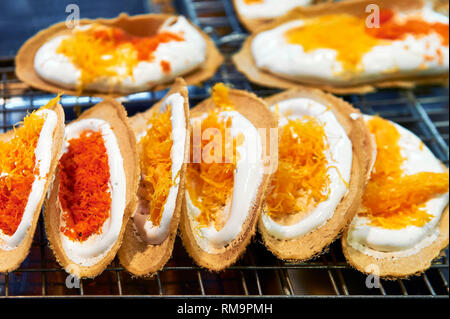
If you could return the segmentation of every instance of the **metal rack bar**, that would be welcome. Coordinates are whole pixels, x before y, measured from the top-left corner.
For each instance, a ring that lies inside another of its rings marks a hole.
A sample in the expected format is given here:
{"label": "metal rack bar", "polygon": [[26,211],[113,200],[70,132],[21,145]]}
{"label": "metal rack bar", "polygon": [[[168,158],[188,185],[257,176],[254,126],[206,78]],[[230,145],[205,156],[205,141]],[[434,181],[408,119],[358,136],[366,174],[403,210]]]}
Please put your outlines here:
{"label": "metal rack bar", "polygon": [[159,295],[161,296],[165,293],[163,293],[163,289],[159,273],[159,271],[156,275],[158,286],[159,291]]}
{"label": "metal rack bar", "polygon": [[203,283],[202,277],[200,272],[201,271],[197,270],[197,274],[200,290],[202,295],[205,295],[205,289]]}
{"label": "metal rack bar", "polygon": [[[331,269],[327,267],[327,272],[331,283],[336,295],[338,296],[342,295],[341,294],[337,285],[336,280],[333,273],[332,269]],[[327,259],[325,256],[322,256],[323,263],[326,265],[328,264],[328,260]]]}
{"label": "metal rack bar", "polygon": [[422,276],[423,279],[429,291],[432,296],[436,296],[436,294],[425,272]]}
{"label": "metal rack bar", "polygon": [[239,271],[241,277],[241,281],[243,289],[245,295],[247,296],[249,295],[248,288],[245,278],[244,274],[242,270]]}

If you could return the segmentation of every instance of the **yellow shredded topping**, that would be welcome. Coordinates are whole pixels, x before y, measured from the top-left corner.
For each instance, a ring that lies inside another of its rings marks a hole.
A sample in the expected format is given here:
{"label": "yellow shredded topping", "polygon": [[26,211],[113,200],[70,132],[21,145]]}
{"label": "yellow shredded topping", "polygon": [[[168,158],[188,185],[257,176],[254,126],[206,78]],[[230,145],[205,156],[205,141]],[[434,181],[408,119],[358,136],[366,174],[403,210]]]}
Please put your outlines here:
{"label": "yellow shredded topping", "polygon": [[45,117],[34,112],[25,117],[22,127],[14,128],[14,136],[7,142],[0,141],[0,230],[7,235],[12,236],[16,231],[22,219],[28,199],[32,189],[32,185],[35,179],[39,174],[39,167],[36,163],[35,150],[37,146],[41,131],[45,121]]}
{"label": "yellow shredded topping", "polygon": [[231,118],[224,120],[219,117],[220,112],[234,107],[229,98],[229,90],[224,84],[217,84],[213,90],[212,97],[217,107],[209,111],[206,118],[202,119],[200,128],[194,126],[193,130],[201,130],[202,137],[205,130],[213,129],[213,137],[209,140],[195,141],[191,134],[191,157],[196,152],[204,153],[203,154],[201,163],[194,163],[192,157],[187,170],[187,188],[191,201],[201,212],[197,219],[200,227],[208,227],[213,224],[220,231],[219,214],[231,199],[234,182],[234,173],[236,168],[238,157],[238,153],[236,149],[242,142],[242,136],[232,137],[229,129],[233,123]]}
{"label": "yellow shredded topping", "polygon": [[256,4],[264,3],[264,0],[244,0],[245,3],[249,5]]}
{"label": "yellow shredded topping", "polygon": [[330,180],[328,172],[328,161],[325,154],[329,147],[325,133],[324,126],[314,117],[306,116],[301,119],[289,120],[287,124],[280,129],[279,154],[279,164],[278,169],[272,181],[270,194],[267,199],[267,204],[266,213],[272,217],[281,217],[287,214],[304,213],[309,208],[327,199],[329,195],[329,188]]}
{"label": "yellow shredded topping", "polygon": [[222,111],[229,111],[234,109],[234,105],[231,101],[229,97],[229,87],[222,83],[218,83],[213,87],[213,91],[212,98],[215,104],[215,105],[219,106]]}
{"label": "yellow shredded topping", "polygon": [[412,175],[405,175],[401,167],[404,161],[399,144],[400,134],[395,125],[379,117],[373,117],[368,123],[368,128],[375,137],[377,146],[377,156],[373,172],[363,198],[364,210],[361,215],[370,219],[370,225],[382,227],[388,229],[400,229],[410,226],[422,227],[432,219],[432,215],[423,209],[428,201],[438,195],[448,192],[449,184],[449,173],[435,173],[423,172]]}
{"label": "yellow shredded topping", "polygon": [[171,107],[169,106],[164,112],[160,113],[155,112],[146,124],[150,127],[147,131],[145,136],[140,140],[139,145],[141,153],[140,157],[141,177],[140,188],[146,189],[141,193],[141,199],[148,201],[150,210],[149,217],[153,225],[159,226],[162,218],[165,203],[166,203],[170,189],[174,183],[172,180],[172,168],[171,151],[173,144],[172,134]]}

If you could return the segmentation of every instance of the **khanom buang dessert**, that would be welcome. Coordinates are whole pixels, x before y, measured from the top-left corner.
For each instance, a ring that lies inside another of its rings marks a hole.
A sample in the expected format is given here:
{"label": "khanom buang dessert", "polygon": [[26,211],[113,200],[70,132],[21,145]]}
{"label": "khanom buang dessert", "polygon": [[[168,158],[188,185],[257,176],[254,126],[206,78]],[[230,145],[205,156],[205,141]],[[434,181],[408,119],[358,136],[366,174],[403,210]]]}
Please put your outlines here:
{"label": "khanom buang dessert", "polygon": [[[320,88],[337,93],[364,93],[372,91],[378,87],[412,87],[419,84],[448,83],[449,61],[449,17],[436,12],[421,0],[353,0],[329,4],[319,5],[309,8],[298,8],[249,37],[245,42],[240,52],[233,57],[238,70],[242,72],[253,82],[265,86],[290,89],[302,84]],[[365,12],[368,6],[377,7],[378,11]]]}
{"label": "khanom buang dessert", "polygon": [[190,140],[189,129],[189,103],[187,85],[182,79],[177,79],[174,85],[163,100],[144,113],[139,113],[130,119],[131,126],[138,140],[138,151],[140,159],[141,176],[138,192],[138,205],[128,224],[123,242],[118,254],[121,264],[131,273],[136,276],[147,276],[152,275],[163,267],[171,256],[180,218],[181,208],[184,197],[186,168],[189,160],[189,144]]}
{"label": "khanom buang dessert", "polygon": [[187,169],[186,191],[180,226],[183,243],[191,257],[201,266],[216,271],[222,270],[233,264],[245,250],[255,232],[264,199],[270,179],[276,165],[277,149],[272,149],[277,140],[277,125],[276,120],[263,100],[248,92],[230,89],[221,84],[214,86],[212,97],[201,103],[191,110],[191,159]]}
{"label": "khanom buang dessert", "polygon": [[9,272],[17,269],[28,254],[46,193],[51,184],[61,150],[64,136],[64,112],[59,102],[59,96],[43,107],[27,115],[21,125],[5,133],[0,135],[0,272]]}
{"label": "khanom buang dessert", "polygon": [[114,258],[121,244],[129,217],[135,210],[137,202],[136,196],[139,170],[135,136],[130,127],[125,109],[120,103],[112,99],[106,100],[83,112],[79,118],[66,126],[63,150],[51,189],[45,204],[44,215],[45,226],[50,245],[60,265],[69,273],[79,278],[93,278],[100,274]]}
{"label": "khanom buang dessert", "polygon": [[118,96],[135,92],[151,90],[160,90],[170,86],[176,77],[183,75],[188,84],[197,84],[211,77],[224,60],[211,39],[182,16],[155,14],[135,16],[131,17],[123,14],[114,19],[98,19],[94,20],[82,19],[78,27],[69,29],[64,22],[56,24],[38,33],[23,45],[16,58],[16,73],[20,80],[36,88],[49,91],[62,91],[72,94],[88,93],[101,96],[107,95]]}
{"label": "khanom buang dessert", "polygon": [[371,139],[362,119],[361,113],[349,104],[340,99],[316,89],[304,88],[286,91],[265,100],[279,119],[279,151],[278,168],[271,183],[259,226],[265,245],[280,259],[292,261],[303,261],[319,255],[339,236],[357,212],[366,183],[371,161]]}
{"label": "khanom buang dessert", "polygon": [[430,267],[432,260],[438,257],[442,250],[449,245],[449,177],[448,170],[432,153],[415,134],[400,126],[377,116],[365,116],[366,123],[375,140],[374,147],[375,160],[368,185],[359,211],[342,238],[343,251],[350,265],[361,271],[390,279],[403,278],[422,273]]}

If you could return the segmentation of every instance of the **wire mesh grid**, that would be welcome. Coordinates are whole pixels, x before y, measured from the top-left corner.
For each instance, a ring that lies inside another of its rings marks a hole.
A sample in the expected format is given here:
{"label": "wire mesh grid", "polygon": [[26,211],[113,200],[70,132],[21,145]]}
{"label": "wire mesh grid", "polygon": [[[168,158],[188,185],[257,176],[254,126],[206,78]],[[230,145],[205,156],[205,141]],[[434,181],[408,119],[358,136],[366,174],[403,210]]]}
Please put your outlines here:
{"label": "wire mesh grid", "polygon": [[[302,298],[314,296],[328,298],[341,297],[348,298],[366,296],[381,297],[385,296],[406,297],[411,296],[427,298],[448,298],[449,290],[448,250],[422,275],[408,280],[382,281],[378,287],[368,288],[366,284],[367,277],[348,266],[342,253],[339,242],[333,243],[326,254],[306,263],[284,263],[267,251],[258,235],[249,246],[244,256],[233,266],[221,273],[212,273],[196,266],[186,253],[180,239],[177,238],[172,258],[166,266],[151,279],[135,279],[121,267],[116,258],[97,279],[77,281],[67,275],[58,265],[48,244],[41,217],[29,255],[17,271],[0,275],[0,296],[8,298],[20,296],[44,297],[49,296],[82,296],[161,297],[186,296],[197,297],[231,296],[250,297],[258,296],[273,297]],[[366,114],[377,114],[401,124],[418,135],[437,157],[448,166],[449,156],[448,87],[425,87],[413,90],[383,90],[374,94],[345,96],[344,98]],[[180,0],[174,2],[177,11],[185,15],[212,37],[227,58],[215,76],[201,87],[189,87],[191,106],[208,97],[210,88],[215,82],[222,81],[265,97],[279,91],[250,84],[243,75],[236,71],[229,58],[238,50],[246,34],[236,17],[231,2],[227,0]],[[10,129],[13,124],[22,120],[27,111],[38,108],[46,103],[52,95],[28,87],[15,77],[13,58],[0,59],[0,132]],[[163,97],[165,92],[146,92],[131,95],[122,99],[130,115],[148,108]],[[65,109],[67,121],[74,119],[79,112],[97,103],[98,98],[63,96],[61,103]]]}

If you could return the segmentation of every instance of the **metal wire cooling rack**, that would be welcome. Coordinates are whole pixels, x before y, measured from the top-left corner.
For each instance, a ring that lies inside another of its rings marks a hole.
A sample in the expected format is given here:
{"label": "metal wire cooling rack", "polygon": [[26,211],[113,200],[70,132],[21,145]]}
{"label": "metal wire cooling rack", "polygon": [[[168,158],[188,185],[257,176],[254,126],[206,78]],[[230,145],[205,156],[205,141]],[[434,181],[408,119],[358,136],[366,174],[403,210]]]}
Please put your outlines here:
{"label": "metal wire cooling rack", "polygon": [[[236,265],[219,274],[211,273],[196,266],[188,256],[178,237],[172,258],[166,267],[151,279],[133,279],[115,260],[96,280],[82,280],[78,286],[72,281],[66,284],[67,274],[59,267],[48,245],[41,218],[29,256],[18,270],[8,274],[0,274],[0,296],[8,298],[20,296],[46,297],[51,296],[120,296],[124,297],[143,296],[147,297],[196,296],[263,296],[297,298],[313,296],[329,298],[341,297],[348,298],[366,296],[391,296],[406,298],[411,296],[427,298],[449,298],[449,275],[448,250],[424,275],[408,280],[382,281],[380,287],[371,289],[366,287],[366,277],[347,265],[341,251],[339,243],[334,243],[326,254],[310,262],[295,264],[281,262],[272,256],[265,248],[258,236],[249,247],[246,253]],[[426,87],[413,90],[384,90],[373,94],[348,96],[344,98],[367,114],[379,114],[404,126],[416,133],[445,164],[449,164],[449,129],[448,88],[436,87]],[[178,12],[184,14],[210,34],[227,57],[237,51],[246,35],[243,27],[239,24],[230,1],[208,0],[176,0],[174,4]],[[0,132],[11,128],[13,124],[23,119],[27,111],[45,104],[53,96],[27,87],[15,77],[13,57],[0,59]],[[265,97],[279,91],[253,85],[241,74],[236,71],[228,58],[215,76],[201,87],[190,87],[191,106],[209,96],[208,91],[215,82],[222,81]],[[122,100],[131,115],[150,106],[163,97],[165,92],[146,93],[129,95]],[[68,121],[73,119],[78,112],[98,102],[97,98],[63,96],[62,101]]]}

